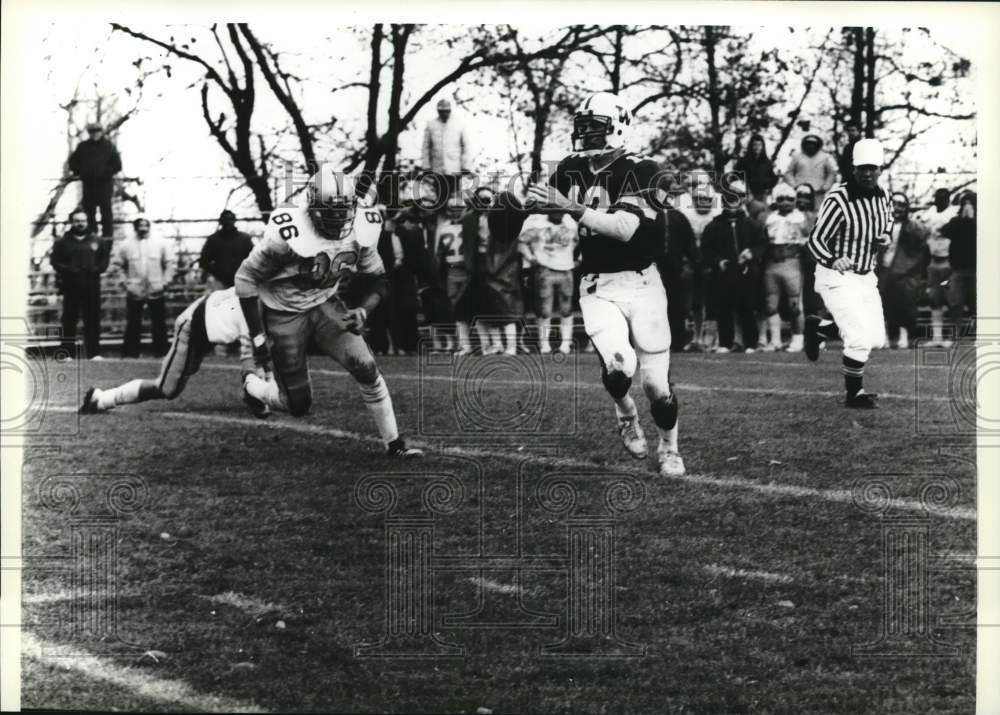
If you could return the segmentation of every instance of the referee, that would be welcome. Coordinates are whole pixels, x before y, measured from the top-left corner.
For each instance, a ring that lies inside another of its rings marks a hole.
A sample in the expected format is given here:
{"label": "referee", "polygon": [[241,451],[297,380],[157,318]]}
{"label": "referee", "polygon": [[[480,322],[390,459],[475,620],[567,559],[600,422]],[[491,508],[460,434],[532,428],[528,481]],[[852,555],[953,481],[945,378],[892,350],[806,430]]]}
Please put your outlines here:
{"label": "referee", "polygon": [[864,368],[872,349],[882,347],[885,337],[883,308],[874,271],[877,250],[891,241],[892,211],[890,201],[878,184],[883,160],[883,149],[876,139],[862,139],[854,145],[852,173],[846,181],[835,186],[825,197],[807,246],[816,261],[815,285],[834,321],[813,316],[807,317],[804,332],[804,349],[809,360],[817,361],[820,341],[841,338],[843,342],[843,370],[846,390],[845,407],[871,409],[876,407],[874,395],[863,390]]}

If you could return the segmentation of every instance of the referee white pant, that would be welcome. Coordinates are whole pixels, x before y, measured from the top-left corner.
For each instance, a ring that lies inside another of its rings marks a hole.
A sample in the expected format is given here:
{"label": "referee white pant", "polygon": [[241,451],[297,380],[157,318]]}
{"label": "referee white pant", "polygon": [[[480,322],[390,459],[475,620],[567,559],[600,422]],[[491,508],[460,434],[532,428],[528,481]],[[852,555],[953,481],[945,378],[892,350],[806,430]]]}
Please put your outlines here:
{"label": "referee white pant", "polygon": [[885,339],[885,331],[882,299],[877,287],[877,279],[874,271],[864,274],[847,271],[842,274],[818,264],[815,271],[815,289],[819,293],[838,328],[844,344],[843,356],[861,362],[867,362],[871,350],[882,347]]}

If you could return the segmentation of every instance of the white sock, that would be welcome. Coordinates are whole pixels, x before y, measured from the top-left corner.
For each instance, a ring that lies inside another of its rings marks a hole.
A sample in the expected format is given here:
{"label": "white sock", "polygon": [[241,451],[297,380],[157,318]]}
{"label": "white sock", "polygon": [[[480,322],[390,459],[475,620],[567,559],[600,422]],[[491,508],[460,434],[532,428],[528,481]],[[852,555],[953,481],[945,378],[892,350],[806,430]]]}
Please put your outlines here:
{"label": "white sock", "polygon": [[637,415],[637,408],[635,402],[629,394],[627,394],[619,400],[614,400],[615,406],[616,416],[620,419],[627,417],[633,417]]}
{"label": "white sock", "polygon": [[657,426],[657,430],[660,436],[660,445],[669,451],[678,452],[678,423],[676,423],[670,430],[665,430]]}
{"label": "white sock", "polygon": [[561,317],[560,326],[560,330],[561,342],[564,347],[569,347],[572,343],[574,323],[574,319],[572,315]]}
{"label": "white sock", "polygon": [[486,327],[480,322],[475,323],[475,329],[478,336],[481,350],[489,347],[490,343],[490,339]]}
{"label": "white sock", "polygon": [[489,328],[489,333],[493,346],[498,348],[503,349],[503,345],[501,337],[500,329],[496,327]]}
{"label": "white sock", "polygon": [[285,410],[287,409],[281,396],[280,390],[275,380],[264,380],[254,373],[249,373],[245,379],[245,386],[249,394],[253,397],[259,400],[272,409]]}
{"label": "white sock", "polygon": [[365,404],[375,421],[377,429],[384,442],[388,443],[393,441],[399,437],[398,428],[390,395],[384,378],[380,374],[375,382],[371,385],[358,383]]}
{"label": "white sock", "polygon": [[457,332],[458,334],[459,348],[463,350],[467,350],[471,349],[470,328],[468,323],[463,321],[457,321],[456,326]]}
{"label": "white sock", "polygon": [[515,323],[509,323],[503,327],[506,338],[507,346],[507,351],[516,351],[517,347],[517,327]]}
{"label": "white sock", "polygon": [[932,342],[939,343],[943,342],[943,309],[932,309],[931,313],[932,335]]}
{"label": "white sock", "polygon": [[98,409],[102,411],[106,411],[123,404],[131,404],[139,402],[140,389],[143,383],[142,379],[136,379],[117,387],[106,390],[96,390],[93,399],[96,403]]}
{"label": "white sock", "polygon": [[544,348],[544,347],[549,346],[549,337],[551,329],[551,318],[539,318],[537,322],[538,327],[539,341],[539,345]]}
{"label": "white sock", "polygon": [[768,323],[770,330],[770,345],[781,345],[781,318],[779,314],[777,314],[768,317]]}

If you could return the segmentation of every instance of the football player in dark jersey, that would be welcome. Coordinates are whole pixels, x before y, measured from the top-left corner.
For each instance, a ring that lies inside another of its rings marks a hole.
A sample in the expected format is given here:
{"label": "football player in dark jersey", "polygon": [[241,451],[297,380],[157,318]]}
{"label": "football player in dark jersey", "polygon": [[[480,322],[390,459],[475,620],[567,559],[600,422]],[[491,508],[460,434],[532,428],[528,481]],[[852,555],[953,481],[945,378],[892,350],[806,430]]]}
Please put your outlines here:
{"label": "football player in dark jersey", "polygon": [[626,450],[638,460],[647,456],[647,443],[639,423],[636,405],[628,392],[637,369],[660,437],[657,451],[660,473],[669,477],[685,474],[677,443],[678,402],[669,382],[670,335],[665,292],[654,260],[663,249],[665,232],[664,193],[659,187],[660,172],[656,162],[634,156],[627,149],[632,120],[630,111],[614,94],[599,93],[588,98],[574,116],[573,153],[561,161],[545,186],[535,184],[528,189],[528,210],[568,212],[578,224],[582,268],[580,304],[587,333],[601,357],[603,383],[615,403],[619,432]]}

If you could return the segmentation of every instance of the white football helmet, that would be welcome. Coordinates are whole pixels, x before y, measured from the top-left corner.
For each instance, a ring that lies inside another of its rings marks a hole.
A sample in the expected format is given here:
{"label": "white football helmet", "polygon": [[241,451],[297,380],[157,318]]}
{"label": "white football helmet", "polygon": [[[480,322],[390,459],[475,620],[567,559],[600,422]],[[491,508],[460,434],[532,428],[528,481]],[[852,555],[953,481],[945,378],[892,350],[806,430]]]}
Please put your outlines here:
{"label": "white football helmet", "polygon": [[316,231],[327,239],[336,240],[346,238],[352,229],[358,202],[356,181],[352,176],[336,171],[330,165],[323,165],[319,171],[310,178],[307,190],[308,212]]}
{"label": "white football helmet", "polygon": [[631,137],[632,116],[630,111],[616,95],[606,92],[600,92],[590,96],[575,113],[572,140],[574,151],[588,155],[597,155],[610,150],[626,147]]}

